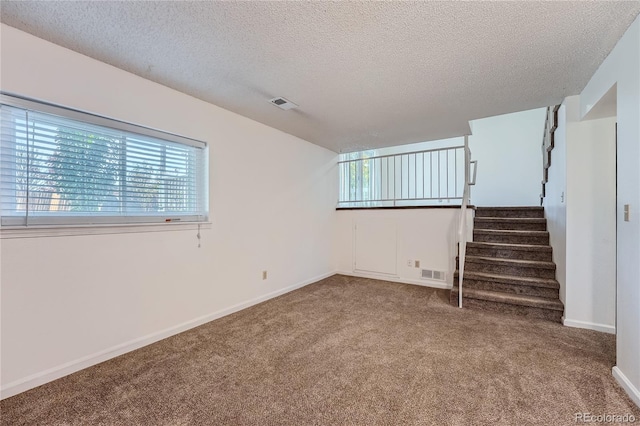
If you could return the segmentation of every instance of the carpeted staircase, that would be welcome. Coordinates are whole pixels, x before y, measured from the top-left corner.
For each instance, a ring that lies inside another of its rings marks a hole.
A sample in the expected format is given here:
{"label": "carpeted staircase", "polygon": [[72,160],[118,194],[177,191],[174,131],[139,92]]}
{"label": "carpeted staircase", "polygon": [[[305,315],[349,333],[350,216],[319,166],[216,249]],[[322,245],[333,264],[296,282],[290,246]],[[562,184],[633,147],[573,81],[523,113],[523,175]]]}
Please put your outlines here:
{"label": "carpeted staircase", "polygon": [[[463,285],[463,307],[497,311],[523,316],[560,322],[565,308],[559,298],[559,285],[555,278],[556,267],[552,260],[552,249],[549,243],[549,234],[546,229],[543,207],[477,207],[475,215],[473,237],[474,242],[467,242],[466,258]],[[458,270],[454,276],[454,285],[450,294],[450,302],[457,307],[458,301]]]}

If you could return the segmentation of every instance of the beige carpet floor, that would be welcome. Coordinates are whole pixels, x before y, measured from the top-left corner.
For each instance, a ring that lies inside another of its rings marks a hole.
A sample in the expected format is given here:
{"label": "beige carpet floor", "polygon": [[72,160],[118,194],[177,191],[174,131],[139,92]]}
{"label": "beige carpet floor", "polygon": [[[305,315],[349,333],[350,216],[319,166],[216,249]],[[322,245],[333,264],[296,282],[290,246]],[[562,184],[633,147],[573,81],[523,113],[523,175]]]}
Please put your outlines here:
{"label": "beige carpet floor", "polygon": [[1,425],[380,425],[416,424],[431,425],[575,425],[575,413],[634,415],[640,423],[640,412],[611,377],[611,368],[615,363],[615,339],[612,335],[566,327],[550,322],[514,318],[503,315],[455,308],[447,304],[447,291],[344,276],[335,276],[16,396],[1,401]]}

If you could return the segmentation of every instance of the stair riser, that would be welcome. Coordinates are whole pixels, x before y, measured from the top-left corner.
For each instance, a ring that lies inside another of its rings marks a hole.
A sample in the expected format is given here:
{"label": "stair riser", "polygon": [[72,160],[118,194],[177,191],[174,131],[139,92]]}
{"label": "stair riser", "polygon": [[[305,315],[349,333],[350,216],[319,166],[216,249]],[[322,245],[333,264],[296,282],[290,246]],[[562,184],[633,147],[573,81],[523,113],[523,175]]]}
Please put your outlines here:
{"label": "stair riser", "polygon": [[[476,209],[475,214],[473,240],[467,247],[466,270],[463,286],[463,307],[473,309],[490,311],[517,316],[560,322],[565,308],[559,298],[559,286],[555,280],[556,270],[553,260],[543,208],[534,207],[516,207],[510,208],[489,207]],[[458,271],[454,275],[454,285],[450,293],[450,303],[457,307],[458,299]],[[456,265],[460,264],[456,258]]]}
{"label": "stair riser", "polygon": [[[489,311],[514,315],[530,318],[540,319],[560,323],[562,319],[563,312],[549,309],[514,305],[474,299],[465,298],[463,289],[463,307],[469,309],[473,309]],[[451,291],[450,302],[454,307],[458,305],[458,291]]]}
{"label": "stair riser", "polygon": [[490,209],[478,208],[475,212],[475,217],[488,217],[511,218],[544,218],[544,210],[540,209],[510,209],[506,210],[498,209]]}
{"label": "stair riser", "polygon": [[479,242],[504,243],[507,244],[519,244],[542,245],[549,245],[549,236],[547,235],[538,236],[522,235],[493,235],[474,232],[474,241]]}
{"label": "stair riser", "polygon": [[501,275],[510,275],[518,277],[525,277],[542,278],[555,279],[555,269],[538,268],[521,266],[495,264],[480,262],[475,262],[467,260],[465,263],[465,271],[474,272],[480,272]]}
{"label": "stair riser", "polygon": [[482,248],[467,246],[466,254],[470,256],[474,256],[489,257],[521,260],[544,261],[552,261],[552,254],[550,251],[546,252],[542,251],[528,251],[504,249],[486,248]]}
{"label": "stair riser", "polygon": [[475,228],[487,229],[508,230],[518,230],[541,231],[546,231],[546,223],[533,223],[503,222],[485,221],[476,219],[474,223]]}
{"label": "stair riser", "polygon": [[[559,298],[559,290],[551,288],[531,286],[516,284],[501,283],[497,282],[471,279],[467,279],[465,278],[463,282],[463,293],[465,288],[470,288],[482,290],[495,291],[513,294],[534,296],[555,299]],[[457,277],[455,281],[457,284]]]}

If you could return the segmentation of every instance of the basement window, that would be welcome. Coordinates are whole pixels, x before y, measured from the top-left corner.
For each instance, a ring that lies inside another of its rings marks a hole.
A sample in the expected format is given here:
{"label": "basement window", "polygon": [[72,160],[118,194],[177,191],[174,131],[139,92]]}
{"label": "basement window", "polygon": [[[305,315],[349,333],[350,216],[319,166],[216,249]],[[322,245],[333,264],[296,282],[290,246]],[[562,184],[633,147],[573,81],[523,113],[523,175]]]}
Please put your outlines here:
{"label": "basement window", "polygon": [[62,107],[2,94],[1,99],[0,138],[0,222],[2,226],[24,227],[32,225],[41,226],[183,222],[203,222],[207,220],[206,184],[207,180],[207,145],[203,142]]}

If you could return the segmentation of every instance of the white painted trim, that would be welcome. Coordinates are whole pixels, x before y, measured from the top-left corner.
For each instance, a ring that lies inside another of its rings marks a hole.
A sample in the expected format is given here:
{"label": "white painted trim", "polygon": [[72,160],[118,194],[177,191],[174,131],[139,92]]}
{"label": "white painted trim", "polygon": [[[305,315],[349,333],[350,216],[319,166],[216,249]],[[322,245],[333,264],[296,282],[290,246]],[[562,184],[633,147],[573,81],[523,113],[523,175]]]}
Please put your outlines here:
{"label": "white painted trim", "polygon": [[615,326],[608,325],[604,324],[593,323],[584,321],[567,319],[563,317],[562,320],[563,325],[576,328],[588,329],[611,334],[616,334],[616,330]]}
{"label": "white painted trim", "polygon": [[339,271],[338,274],[357,277],[375,279],[386,281],[397,282],[399,283],[417,285],[427,287],[443,289],[451,289],[452,285],[448,283],[432,280],[418,280],[403,278],[383,274],[369,273],[365,273],[357,271]]}
{"label": "white painted trim", "polygon": [[76,225],[36,226],[26,226],[12,227],[6,226],[0,227],[0,239],[27,238],[58,237],[69,236],[94,235],[136,233],[197,230],[199,225],[201,229],[211,229],[211,222],[176,222],[166,223],[141,223],[119,224],[98,224]]}
{"label": "white painted trim", "polygon": [[354,269],[352,273],[354,274],[367,275],[375,276],[383,278],[399,278],[399,276],[395,272],[393,273],[377,272],[358,269]]}
{"label": "white painted trim", "polygon": [[616,380],[629,396],[636,405],[640,408],[640,389],[639,391],[616,365],[612,369],[612,374]]}
{"label": "white painted trim", "polygon": [[285,288],[271,292],[266,294],[215,312],[185,322],[177,325],[106,349],[95,353],[34,374],[7,384],[0,389],[0,399],[4,399],[60,378],[89,367],[164,339],[244,309],[300,288],[336,274],[335,272],[330,272],[309,279]]}

